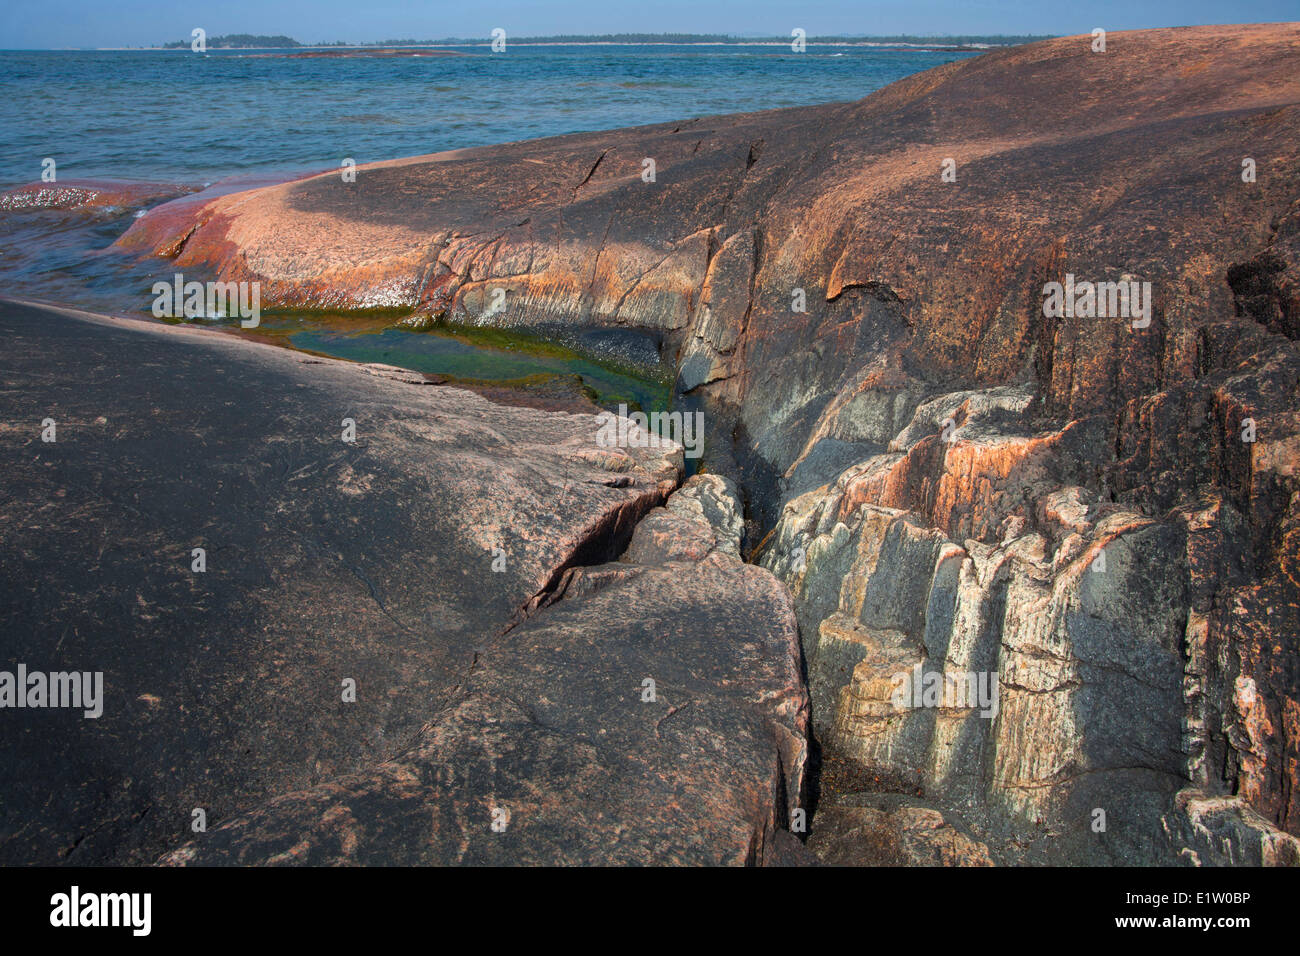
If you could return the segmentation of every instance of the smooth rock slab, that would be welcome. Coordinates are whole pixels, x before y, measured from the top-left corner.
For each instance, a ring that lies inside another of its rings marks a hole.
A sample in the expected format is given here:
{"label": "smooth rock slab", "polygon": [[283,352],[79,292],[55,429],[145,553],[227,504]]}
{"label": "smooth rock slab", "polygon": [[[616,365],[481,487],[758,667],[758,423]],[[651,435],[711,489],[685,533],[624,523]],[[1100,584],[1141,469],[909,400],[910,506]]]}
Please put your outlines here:
{"label": "smooth rock slab", "polygon": [[[169,864],[592,864],[800,864],[814,860],[787,831],[790,812],[799,805],[807,753],[807,698],[800,671],[797,629],[787,592],[769,573],[718,550],[699,560],[647,565],[621,563],[571,570],[555,589],[556,600],[495,641],[477,658],[462,695],[445,707],[405,753],[374,768],[277,799],[190,842],[164,859]],[[668,513],[681,523],[692,522],[669,501]]]}
{"label": "smooth rock slab", "polygon": [[[207,331],[5,304],[0,309],[5,348],[0,363],[0,630],[5,636],[2,670],[103,671],[104,715],[96,720],[65,709],[0,709],[0,863],[91,863],[147,862],[189,837],[193,809],[205,809],[209,827],[267,799],[398,757],[447,707],[471,708],[465,687],[478,651],[508,629],[571,565],[607,561],[622,551],[638,516],[660,503],[677,481],[681,450],[599,449],[596,417],[508,407],[457,389],[407,384],[392,370],[324,361]],[[206,573],[191,571],[195,547],[206,549]],[[56,442],[42,442],[42,420],[56,422]],[[343,702],[343,680],[356,681],[356,703]],[[356,422],[356,442],[342,441],[345,417]],[[609,613],[630,619],[642,612],[630,603]],[[468,735],[462,746],[490,746]],[[505,570],[492,570],[495,547]]]}

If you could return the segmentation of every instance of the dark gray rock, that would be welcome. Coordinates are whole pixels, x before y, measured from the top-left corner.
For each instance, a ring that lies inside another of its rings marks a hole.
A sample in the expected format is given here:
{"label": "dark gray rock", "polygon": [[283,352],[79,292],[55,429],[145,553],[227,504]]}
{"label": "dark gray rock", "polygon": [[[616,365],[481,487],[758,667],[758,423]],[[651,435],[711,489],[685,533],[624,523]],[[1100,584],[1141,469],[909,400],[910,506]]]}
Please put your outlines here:
{"label": "dark gray rock", "polygon": [[[786,590],[768,573],[715,549],[702,558],[649,565],[628,562],[572,569],[531,617],[481,650],[459,695],[418,734],[409,750],[375,767],[273,800],[172,852],[163,862],[182,865],[234,863],[535,864],[708,864],[806,865],[815,862],[788,831],[790,815],[802,802],[808,704],[800,670],[796,629]],[[664,522],[693,524],[670,503],[659,515]]]}
{"label": "dark gray rock", "polygon": [[[698,564],[615,565],[641,516],[663,502],[680,477],[681,449],[599,448],[595,416],[509,407],[390,368],[317,360],[215,332],[3,304],[0,406],[6,477],[0,509],[0,616],[9,667],[104,672],[104,715],[94,720],[66,710],[0,709],[0,860],[6,863],[125,863],[149,861],[193,838],[172,862],[762,862],[801,795],[807,714],[794,621],[783,585],[720,548]],[[193,547],[206,548],[206,572],[191,571]],[[44,418],[56,421],[57,441],[41,442]],[[206,811],[207,832],[191,832],[194,809]],[[492,830],[494,808],[511,814],[502,833]],[[656,700],[641,701],[643,679],[657,681]],[[343,418],[356,421],[356,442],[343,442]],[[356,681],[356,703],[344,701],[344,680]]]}

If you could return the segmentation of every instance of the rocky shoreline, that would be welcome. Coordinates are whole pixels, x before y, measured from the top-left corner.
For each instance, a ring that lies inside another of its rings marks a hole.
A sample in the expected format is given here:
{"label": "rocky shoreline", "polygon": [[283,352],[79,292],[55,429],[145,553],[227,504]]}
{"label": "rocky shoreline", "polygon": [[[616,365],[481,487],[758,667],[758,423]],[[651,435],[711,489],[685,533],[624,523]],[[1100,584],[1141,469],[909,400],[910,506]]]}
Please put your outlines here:
{"label": "rocky shoreline", "polygon": [[[259,282],[264,303],[301,309],[402,308],[431,319],[589,335],[603,328],[649,334],[676,369],[676,408],[703,411],[708,431],[703,474],[682,488],[680,462],[569,460],[601,500],[537,497],[489,520],[528,531],[531,564],[506,604],[538,611],[468,631],[509,635],[495,657],[462,669],[441,710],[410,711],[415,741],[372,762],[339,759],[314,780],[294,773],[236,803],[221,828],[170,853],[166,862],[768,862],[1191,865],[1300,864],[1300,26],[1276,24],[1111,33],[1104,53],[1080,36],[992,52],[913,76],[855,103],[717,117],[389,161],[212,199],[180,198],[149,211],[118,241],[117,252],[232,282]],[[513,474],[557,467],[523,410],[479,422],[517,451],[493,461]],[[389,447],[375,495],[401,510],[431,507],[403,486],[431,451],[408,442]],[[536,798],[519,844],[477,829],[496,794]],[[639,709],[640,671],[681,664],[661,712]],[[572,557],[589,522],[621,529],[595,557]],[[1045,306],[1046,289],[1079,281],[1094,291],[1059,311]],[[438,389],[454,411],[477,423],[463,392]],[[545,424],[562,448],[580,443],[558,418]],[[797,809],[810,825],[806,847],[788,832]],[[478,498],[453,482],[455,502]]]}

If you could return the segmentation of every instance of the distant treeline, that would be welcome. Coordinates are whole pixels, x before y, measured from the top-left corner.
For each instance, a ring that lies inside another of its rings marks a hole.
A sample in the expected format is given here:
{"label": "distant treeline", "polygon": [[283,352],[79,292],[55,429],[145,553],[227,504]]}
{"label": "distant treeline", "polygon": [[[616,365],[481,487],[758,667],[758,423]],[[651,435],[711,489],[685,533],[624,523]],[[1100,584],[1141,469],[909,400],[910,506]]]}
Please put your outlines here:
{"label": "distant treeline", "polygon": [[[232,34],[207,38],[205,44],[208,48],[223,49],[250,48],[282,48],[299,47],[303,45],[290,37],[281,35],[273,36],[242,34]],[[189,48],[192,43],[191,39],[164,43],[162,48]]]}
{"label": "distant treeline", "polygon": [[[709,43],[737,45],[792,42],[790,36],[742,37],[722,34],[648,33],[622,33],[602,35],[565,35],[507,37],[509,43],[536,43],[696,44]],[[218,49],[247,48],[279,48],[348,46],[365,47],[439,46],[488,44],[491,37],[449,38],[418,40],[409,38],[356,43],[338,41],[304,44],[290,37],[243,34],[231,34],[206,39],[206,47]],[[900,44],[949,47],[990,45],[1009,46],[1047,39],[1048,35],[981,35],[925,36],[897,35],[893,36],[807,36],[808,44],[825,43],[874,45],[885,44]],[[163,48],[188,48],[191,40],[167,42]]]}

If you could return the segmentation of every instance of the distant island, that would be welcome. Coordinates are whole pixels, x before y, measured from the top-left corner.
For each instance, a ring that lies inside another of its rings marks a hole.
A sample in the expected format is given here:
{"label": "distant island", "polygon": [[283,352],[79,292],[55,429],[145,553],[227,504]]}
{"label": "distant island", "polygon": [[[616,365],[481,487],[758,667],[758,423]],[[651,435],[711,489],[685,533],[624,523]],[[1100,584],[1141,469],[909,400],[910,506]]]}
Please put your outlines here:
{"label": "distant island", "polygon": [[[207,48],[224,49],[272,48],[293,48],[304,46],[298,41],[283,35],[272,36],[245,34],[231,34],[205,39]],[[191,38],[167,43],[160,45],[164,49],[190,48],[192,42]]]}
{"label": "distant island", "polygon": [[[515,45],[607,44],[612,45],[786,45],[792,41],[790,36],[739,36],[723,34],[649,33],[620,33],[599,35],[564,35],[507,37],[508,43]],[[410,38],[363,42],[334,41],[306,44],[285,35],[257,35],[240,33],[211,37],[206,40],[207,49],[256,49],[410,47],[482,46],[491,42],[491,37],[426,39],[422,40]],[[1045,35],[993,35],[922,36],[897,35],[891,36],[806,36],[807,44],[921,47],[927,48],[974,49],[998,46],[1014,46],[1049,38]],[[160,49],[185,49],[191,46],[191,39],[161,43]]]}

